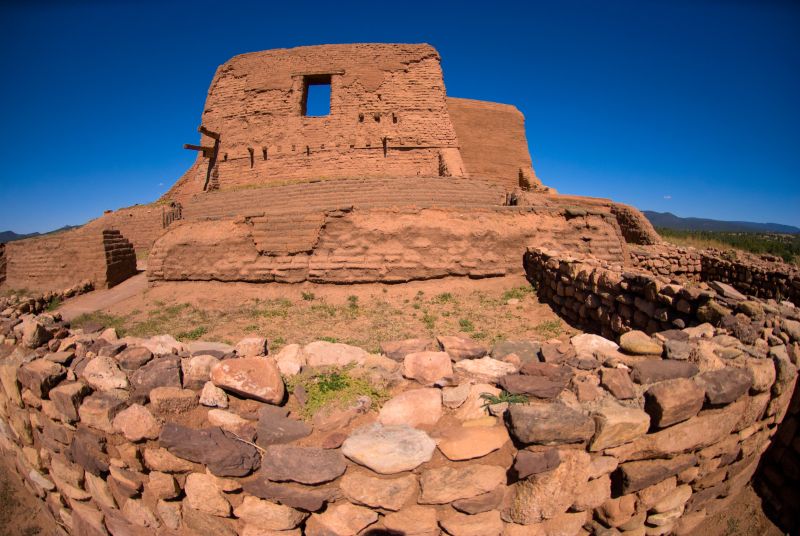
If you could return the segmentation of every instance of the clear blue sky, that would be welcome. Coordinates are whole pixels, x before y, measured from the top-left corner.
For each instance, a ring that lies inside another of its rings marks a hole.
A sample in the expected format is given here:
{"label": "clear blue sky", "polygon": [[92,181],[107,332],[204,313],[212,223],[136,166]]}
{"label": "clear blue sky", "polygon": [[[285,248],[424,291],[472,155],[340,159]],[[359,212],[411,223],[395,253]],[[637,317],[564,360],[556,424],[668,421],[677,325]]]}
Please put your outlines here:
{"label": "clear blue sky", "polygon": [[800,2],[676,0],[493,2],[292,2],[12,1],[0,6],[1,73],[0,230],[41,231],[83,222],[109,209],[156,200],[190,165],[195,155],[181,147],[194,141],[207,89],[217,66],[236,54],[272,48],[325,43],[370,42],[430,42],[441,52],[448,95],[515,104],[524,112],[534,167],[544,182],[564,193],[609,197],[644,208],[691,216],[800,224]]}

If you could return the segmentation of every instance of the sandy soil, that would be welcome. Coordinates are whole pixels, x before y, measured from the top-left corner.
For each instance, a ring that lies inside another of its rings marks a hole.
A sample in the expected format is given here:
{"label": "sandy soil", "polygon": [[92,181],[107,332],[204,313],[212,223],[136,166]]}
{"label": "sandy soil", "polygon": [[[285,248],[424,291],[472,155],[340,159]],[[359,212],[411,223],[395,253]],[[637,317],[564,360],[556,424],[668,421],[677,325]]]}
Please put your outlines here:
{"label": "sandy soil", "polygon": [[761,499],[749,484],[733,501],[727,509],[704,520],[693,532],[693,536],[780,536],[784,534],[764,513]]}
{"label": "sandy soil", "polygon": [[0,536],[52,536],[57,534],[57,526],[45,510],[46,506],[31,493],[22,483],[20,478],[7,459],[0,458]]}

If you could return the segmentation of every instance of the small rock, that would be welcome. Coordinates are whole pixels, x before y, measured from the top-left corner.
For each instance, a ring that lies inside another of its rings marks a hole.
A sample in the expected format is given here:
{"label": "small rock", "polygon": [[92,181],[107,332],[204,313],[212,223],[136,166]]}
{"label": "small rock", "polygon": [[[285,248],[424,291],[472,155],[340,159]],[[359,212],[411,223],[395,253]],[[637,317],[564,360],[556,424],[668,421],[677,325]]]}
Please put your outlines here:
{"label": "small rock", "polygon": [[265,531],[285,531],[293,529],[299,525],[308,515],[288,506],[275,504],[269,501],[246,495],[240,505],[234,509],[234,515],[241,520],[248,526]]}
{"label": "small rock", "polygon": [[442,391],[442,401],[445,406],[451,409],[455,409],[461,406],[465,402],[470,391],[470,383],[463,383],[454,387],[445,387]]}
{"label": "small rock", "polygon": [[219,427],[226,431],[239,436],[252,437],[253,434],[251,422],[241,417],[235,413],[221,409],[210,409],[207,416],[208,421],[211,425]]}
{"label": "small rock", "polygon": [[511,364],[497,360],[487,356],[479,359],[470,359],[457,362],[454,367],[455,371],[475,379],[482,382],[496,382],[505,375],[515,373],[518,368]]}
{"label": "small rock", "polygon": [[377,423],[360,428],[353,432],[342,445],[342,453],[350,459],[375,471],[382,474],[392,474],[411,470],[430,460],[436,447],[435,442],[425,433],[405,425],[397,426],[385,426]]}
{"label": "small rock", "polygon": [[378,513],[370,509],[346,503],[342,503],[328,508],[323,514],[313,514],[307,523],[305,533],[309,536],[354,536],[378,520]]}
{"label": "small rock", "polygon": [[435,388],[424,388],[405,391],[386,402],[380,411],[378,421],[385,425],[400,425],[405,424],[412,427],[423,426],[434,426],[442,416],[442,395],[440,390]]}
{"label": "small rock", "polygon": [[270,482],[259,473],[255,479],[250,479],[242,484],[245,491],[257,497],[279,503],[283,505],[309,512],[320,511],[334,495],[334,490],[330,488],[322,488]]}
{"label": "small rock", "polygon": [[695,382],[705,391],[706,400],[713,405],[717,405],[728,404],[736,400],[747,392],[751,386],[753,381],[751,375],[740,368],[728,368],[705,372],[700,374],[695,378]]}
{"label": "small rock", "polygon": [[469,515],[454,513],[441,521],[441,525],[447,533],[453,536],[501,536],[504,531],[504,524],[498,511],[490,511],[474,515]]}
{"label": "small rock", "polygon": [[539,360],[538,356],[541,349],[541,344],[533,341],[511,341],[507,340],[496,343],[493,348],[491,354],[494,359],[501,360],[512,354],[518,356],[522,364],[530,362],[535,362]]}
{"label": "small rock", "polygon": [[509,441],[509,436],[505,426],[481,427],[467,427],[461,426],[444,431],[441,439],[438,443],[438,448],[449,460],[458,461],[481,457],[499,449]]}
{"label": "small rock", "polygon": [[149,399],[149,395],[151,390],[157,387],[181,387],[181,376],[180,359],[176,356],[171,355],[169,356],[156,358],[140,368],[132,372],[130,379],[131,386],[133,389],[132,401],[142,404],[146,403]]}
{"label": "small rock", "polygon": [[498,486],[495,490],[470,498],[457,500],[452,503],[453,508],[461,512],[472,515],[481,513],[496,509],[501,505],[505,495],[505,486]]}
{"label": "small rock", "polygon": [[620,338],[620,348],[626,353],[634,355],[660,355],[662,352],[662,345],[643,332],[634,330],[623,334]]}
{"label": "small rock", "polygon": [[341,480],[340,487],[346,498],[355,503],[377,508],[395,511],[399,510],[415,496],[418,488],[416,478],[412,475],[388,479],[371,476],[363,472],[348,472]]}
{"label": "small rock", "polygon": [[446,504],[456,500],[470,498],[493,491],[497,487],[506,482],[505,470],[500,466],[472,464],[465,466],[447,466],[423,471],[420,477],[420,482],[422,491],[418,500],[418,504]]}
{"label": "small rock", "polygon": [[467,338],[455,336],[440,336],[436,338],[443,349],[450,357],[454,361],[459,361],[463,359],[473,359],[480,358],[488,354],[488,348],[482,344]]}
{"label": "small rock", "polygon": [[682,361],[655,359],[640,361],[632,364],[633,371],[632,376],[633,380],[640,384],[649,384],[671,379],[682,378],[691,378],[699,372],[698,368],[694,363]]}
{"label": "small rock", "polygon": [[161,426],[149,411],[144,407],[138,404],[134,404],[117,414],[113,421],[113,426],[115,430],[121,433],[130,441],[136,442],[146,439],[157,439],[160,433]]}
{"label": "small rock", "polygon": [[174,387],[156,387],[150,391],[149,396],[152,408],[159,414],[170,413],[174,414],[187,412],[197,406],[197,396],[195,392],[191,390]]}
{"label": "small rock", "polygon": [[453,377],[453,372],[452,363],[449,354],[442,352],[420,352],[406,355],[403,364],[403,375],[404,377],[416,380],[424,385],[431,385]]}
{"label": "small rock", "polygon": [[521,405],[512,405],[508,411],[511,432],[521,443],[549,445],[568,443],[578,443],[589,439],[595,434],[595,423],[591,418],[560,403]]}
{"label": "small rock", "polygon": [[307,436],[311,434],[312,430],[310,426],[301,421],[288,417],[288,412],[283,408],[279,408],[271,406],[264,406],[259,412],[259,419],[257,427],[257,444],[262,447],[266,447],[270,445],[277,444],[288,443]]}
{"label": "small rock", "polygon": [[162,446],[166,447],[172,454],[188,460],[206,465],[215,475],[226,477],[241,477],[251,473],[258,463],[259,459],[257,450],[251,446],[228,436],[219,428],[212,428],[196,430],[168,422],[163,426],[159,440]]}
{"label": "small rock", "polygon": [[363,349],[345,344],[339,343],[333,343],[325,341],[318,341],[307,344],[302,351],[308,366],[313,368],[326,367],[344,367],[351,364],[363,365],[366,359],[369,354]]}
{"label": "small rock", "polygon": [[578,356],[594,357],[596,353],[614,353],[619,349],[619,345],[610,340],[604,338],[600,336],[592,334],[580,334],[582,335],[573,336],[570,340]]}
{"label": "small rock", "polygon": [[556,468],[561,462],[558,449],[553,448],[543,451],[532,452],[525,450],[518,451],[515,459],[513,467],[519,479],[524,479],[532,475],[549,471]]}
{"label": "small rock", "polygon": [[633,383],[630,378],[629,374],[626,369],[614,368],[612,369],[604,368],[600,370],[601,376],[601,385],[618,399],[622,400],[635,398],[636,394]]}
{"label": "small rock", "polygon": [[395,341],[382,342],[380,346],[382,353],[388,357],[396,361],[403,361],[408,354],[434,350],[434,341],[430,339],[418,338]]}
{"label": "small rock", "polygon": [[183,373],[183,388],[196,390],[201,388],[204,384],[210,380],[210,374],[211,370],[220,360],[211,355],[198,355],[193,357],[183,360],[181,364]]}
{"label": "small rock", "polygon": [[151,471],[148,476],[148,481],[145,487],[147,493],[158,500],[167,499],[172,499],[176,497],[181,493],[181,489],[172,475],[156,471]]}
{"label": "small rock", "polygon": [[304,356],[300,345],[296,344],[289,344],[281,349],[275,356],[275,362],[281,374],[285,377],[291,377],[300,373],[306,364]]}
{"label": "small rock", "polygon": [[344,473],[346,466],[344,458],[338,451],[309,447],[299,447],[280,445],[271,445],[266,448],[262,462],[261,474],[272,481],[292,481],[307,484],[318,484],[334,480]]}
{"label": "small rock", "polygon": [[145,365],[153,359],[153,354],[147,348],[141,347],[128,347],[115,357],[116,358],[121,368],[127,370],[135,370]]}
{"label": "small rock", "polygon": [[28,388],[33,394],[39,398],[46,398],[50,390],[66,377],[67,371],[63,366],[44,359],[39,359],[23,365],[17,372],[17,379],[22,386]]}
{"label": "small rock", "polygon": [[210,381],[205,383],[200,394],[199,403],[208,407],[216,407],[224,409],[228,407],[228,398],[225,392],[221,389],[217,387]]}
{"label": "small rock", "polygon": [[49,395],[50,400],[54,403],[56,409],[60,414],[65,422],[75,422],[79,419],[78,410],[83,399],[91,393],[91,389],[83,383],[77,382],[70,382],[68,383],[63,383],[50,390]]}
{"label": "small rock", "polygon": [[589,446],[589,451],[599,451],[631,441],[647,433],[650,423],[650,416],[642,410],[625,407],[615,402],[609,401],[598,408],[593,414],[596,426],[596,432]]}
{"label": "small rock", "polygon": [[663,428],[688,419],[696,415],[702,408],[706,392],[692,380],[684,378],[678,378],[657,383],[650,387],[645,394],[645,410],[650,414],[652,422],[656,427]]}
{"label": "small rock", "polygon": [[96,393],[84,399],[78,411],[81,423],[86,425],[108,433],[114,433],[112,421],[116,415],[126,407],[127,403],[126,393],[123,391],[111,391],[104,393]]}
{"label": "small rock", "polygon": [[211,371],[211,380],[217,386],[246,398],[250,398],[272,404],[280,404],[283,400],[285,392],[284,384],[277,367],[271,359],[256,357],[246,357],[242,358],[224,360],[213,367]]}
{"label": "small rock", "polygon": [[236,344],[234,350],[239,356],[246,357],[258,357],[267,355],[267,338],[254,336],[256,337],[248,337],[241,340]]}
{"label": "small rock", "polygon": [[187,501],[190,507],[202,512],[223,517],[229,517],[231,510],[231,505],[225,497],[216,486],[214,476],[197,473],[192,473],[187,476],[186,480],[185,489]]}
{"label": "small rock", "polygon": [[436,509],[429,507],[425,507],[414,505],[397,512],[388,514],[383,518],[384,528],[394,534],[410,536],[437,536],[441,533],[438,525]]}

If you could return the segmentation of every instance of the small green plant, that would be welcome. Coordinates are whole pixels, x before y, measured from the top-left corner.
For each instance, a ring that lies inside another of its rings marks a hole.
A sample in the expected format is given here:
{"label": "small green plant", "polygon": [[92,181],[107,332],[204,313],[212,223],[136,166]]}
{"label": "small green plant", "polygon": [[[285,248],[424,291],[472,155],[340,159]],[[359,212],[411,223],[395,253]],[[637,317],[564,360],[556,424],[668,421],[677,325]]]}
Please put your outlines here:
{"label": "small green plant", "polygon": [[271,340],[271,344],[270,346],[273,350],[281,347],[285,345],[286,344],[286,340],[282,337],[281,336],[277,336]]}
{"label": "small green plant", "polygon": [[61,304],[61,299],[57,297],[53,297],[48,303],[46,307],[46,310],[50,312],[55,311]]}
{"label": "small green plant", "polygon": [[315,313],[319,314],[323,316],[327,316],[332,318],[336,316],[336,307],[325,303],[316,303],[311,306],[311,311]]}
{"label": "small green plant", "polygon": [[357,311],[359,307],[358,300],[358,296],[354,295],[350,295],[347,299],[348,303],[348,307],[351,312],[353,312]]}
{"label": "small green plant", "polygon": [[520,286],[507,290],[503,293],[502,298],[504,301],[508,301],[510,299],[516,299],[521,300],[527,296],[533,293],[534,289],[532,286]]}
{"label": "small green plant", "polygon": [[312,292],[302,292],[301,295],[302,295],[302,299],[306,301],[313,301],[315,298],[315,294]]}
{"label": "small green plant", "polygon": [[493,395],[489,393],[483,393],[479,396],[484,400],[483,406],[484,408],[494,404],[508,403],[509,405],[516,404],[528,404],[528,399],[525,395],[519,394],[513,394],[503,390],[500,395]]}
{"label": "small green plant", "polygon": [[549,320],[541,323],[536,326],[535,330],[543,336],[552,338],[558,336],[562,333],[563,329],[560,320]]}
{"label": "small green plant", "polygon": [[326,336],[322,336],[324,337],[320,337],[320,340],[332,343],[338,343],[338,339],[336,337]]}
{"label": "small green plant", "polygon": [[460,331],[469,333],[475,331],[475,326],[471,320],[462,317],[459,321]]}
{"label": "small green plant", "polygon": [[446,293],[441,293],[432,298],[432,303],[441,304],[454,303],[456,300],[454,296],[449,292],[444,292]]}
{"label": "small green plant", "polygon": [[421,304],[419,302],[415,302],[414,304],[413,302],[412,308],[416,309],[417,310],[421,309]]}
{"label": "small green plant", "polygon": [[191,330],[183,332],[177,334],[177,338],[180,340],[198,340],[209,331],[205,326],[199,326]]}
{"label": "small green plant", "polygon": [[82,328],[85,326],[92,324],[98,324],[108,328],[108,327],[115,328],[119,336],[124,336],[126,331],[123,327],[125,324],[125,318],[98,311],[97,312],[85,313],[77,317],[71,321],[71,326],[74,328]]}
{"label": "small green plant", "polygon": [[310,418],[320,410],[327,407],[342,408],[351,404],[361,396],[369,396],[374,407],[379,407],[388,397],[388,392],[384,386],[374,384],[365,378],[356,376],[350,367],[332,369],[324,371],[306,372],[287,380],[287,386],[290,391],[294,391],[298,387],[302,387],[306,395],[306,401],[301,411],[302,415],[306,418]]}
{"label": "small green plant", "polygon": [[426,327],[430,331],[434,330],[436,321],[437,320],[437,316],[427,311],[425,311],[422,318],[423,323]]}

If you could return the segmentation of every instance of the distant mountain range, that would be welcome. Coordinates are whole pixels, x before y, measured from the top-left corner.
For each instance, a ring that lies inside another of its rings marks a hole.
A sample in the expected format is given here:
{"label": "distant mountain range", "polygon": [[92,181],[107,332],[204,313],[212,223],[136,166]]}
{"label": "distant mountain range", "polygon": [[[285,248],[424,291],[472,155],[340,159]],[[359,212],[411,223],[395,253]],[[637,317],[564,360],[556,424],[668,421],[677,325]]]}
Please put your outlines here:
{"label": "distant mountain range", "polygon": [[72,226],[68,225],[55,230],[45,233],[40,233],[36,232],[27,234],[19,234],[12,231],[4,231],[0,232],[0,243],[4,243],[27,238],[46,235],[79,227],[80,226]]}
{"label": "distant mountain range", "polygon": [[668,229],[692,231],[748,232],[795,234],[800,234],[800,228],[794,226],[772,223],[760,223],[740,221],[726,221],[691,217],[683,218],[668,212],[663,213],[644,210],[643,213],[654,226]]}

